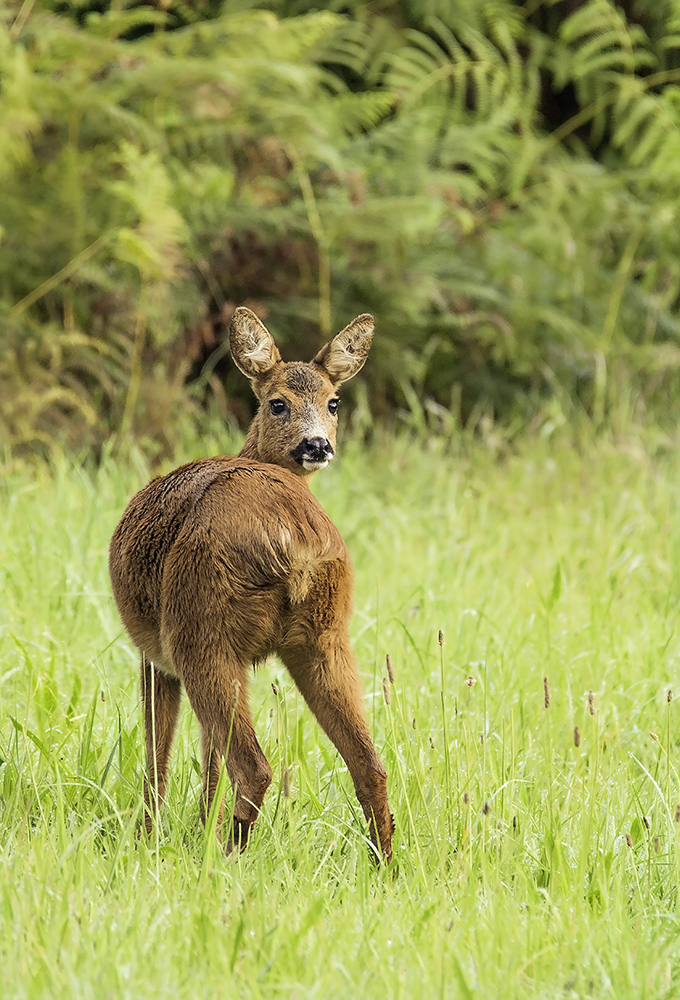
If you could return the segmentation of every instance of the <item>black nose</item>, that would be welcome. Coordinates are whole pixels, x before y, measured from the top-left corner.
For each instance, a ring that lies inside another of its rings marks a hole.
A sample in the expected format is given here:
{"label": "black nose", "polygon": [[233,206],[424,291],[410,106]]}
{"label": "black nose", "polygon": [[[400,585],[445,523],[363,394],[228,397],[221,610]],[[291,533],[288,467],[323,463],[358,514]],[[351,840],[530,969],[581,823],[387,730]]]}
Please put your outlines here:
{"label": "black nose", "polygon": [[334,453],[333,448],[328,440],[320,437],[310,438],[306,438],[302,440],[294,450],[292,454],[296,461],[300,463],[305,459],[314,462],[324,462],[333,457]]}
{"label": "black nose", "polygon": [[316,438],[304,439],[302,443],[306,455],[313,461],[326,461],[334,454],[333,449],[328,440],[317,436]]}

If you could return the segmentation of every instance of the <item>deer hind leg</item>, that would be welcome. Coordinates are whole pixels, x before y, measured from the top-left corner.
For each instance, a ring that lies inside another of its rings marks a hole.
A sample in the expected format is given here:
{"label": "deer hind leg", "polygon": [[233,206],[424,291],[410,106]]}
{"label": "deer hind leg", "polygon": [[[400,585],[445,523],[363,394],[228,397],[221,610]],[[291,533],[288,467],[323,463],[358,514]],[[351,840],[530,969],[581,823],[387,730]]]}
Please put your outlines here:
{"label": "deer hind leg", "polygon": [[[222,762],[226,758],[227,771],[235,793],[233,826],[228,835],[226,847],[228,854],[235,848],[245,849],[250,830],[258,816],[263,800],[272,778],[271,767],[258,742],[252,722],[247,699],[247,668],[240,664],[235,664],[229,670],[224,663],[221,670],[210,670],[208,687],[206,674],[202,677],[190,676],[185,679],[185,687],[191,704],[201,726],[203,766],[203,793],[201,805],[201,814],[204,824],[211,809],[218,785]],[[224,799],[218,803],[217,828],[219,838],[224,814]]]}
{"label": "deer hind leg", "polygon": [[147,758],[147,773],[144,782],[145,822],[147,834],[151,833],[154,816],[164,799],[166,791],[170,756],[178,720],[181,696],[181,684],[179,680],[157,669],[143,653],[140,666],[141,690],[144,711],[145,735]]}
{"label": "deer hind leg", "polygon": [[394,825],[387,797],[387,775],[371,739],[363,707],[362,696],[354,659],[348,636],[335,634],[322,636],[308,646],[298,646],[280,651],[282,659],[310,708],[327,735],[335,745],[350,771],[357,797],[368,822],[370,837],[377,851],[381,851],[388,864],[391,859]]}

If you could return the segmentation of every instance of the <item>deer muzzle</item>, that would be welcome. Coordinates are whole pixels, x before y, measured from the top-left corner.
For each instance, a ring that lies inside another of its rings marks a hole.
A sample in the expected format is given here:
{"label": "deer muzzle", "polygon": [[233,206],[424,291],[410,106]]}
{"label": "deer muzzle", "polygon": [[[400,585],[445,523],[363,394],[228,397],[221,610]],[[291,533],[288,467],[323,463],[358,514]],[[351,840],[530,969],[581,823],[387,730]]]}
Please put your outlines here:
{"label": "deer muzzle", "polygon": [[326,467],[334,456],[334,450],[330,443],[327,439],[319,437],[304,438],[291,453],[292,458],[307,470],[317,470]]}

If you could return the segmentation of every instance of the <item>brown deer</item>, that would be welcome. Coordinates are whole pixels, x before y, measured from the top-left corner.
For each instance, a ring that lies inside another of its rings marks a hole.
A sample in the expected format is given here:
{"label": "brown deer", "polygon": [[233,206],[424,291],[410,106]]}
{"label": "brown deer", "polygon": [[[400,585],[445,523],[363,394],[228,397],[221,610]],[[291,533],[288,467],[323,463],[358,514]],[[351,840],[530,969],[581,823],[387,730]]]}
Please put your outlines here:
{"label": "brown deer", "polygon": [[[201,459],[151,481],[129,504],[111,540],[109,565],[114,596],[124,625],[140,651],[148,772],[145,788],[145,825],[148,833],[166,790],[170,753],[177,724],[182,685],[201,726],[203,767],[202,818],[204,822],[214,798],[223,758],[235,792],[233,824],[226,848],[244,847],[272,777],[272,770],[256,738],[246,697],[249,667],[275,653],[282,659],[311,710],[346,762],[376,850],[390,861],[393,824],[386,792],[386,773],[370,738],[348,630],[352,599],[352,573],[347,551],[338,531],[308,488],[311,475],[334,458],[339,386],[363,368],[375,329],[371,315],[360,315],[323,347],[310,363],[284,363],[270,334],[254,313],[243,307],[236,309],[230,326],[230,345],[235,364],[249,378],[260,405],[239,456]],[[219,802],[217,820],[219,831],[225,804]]]}

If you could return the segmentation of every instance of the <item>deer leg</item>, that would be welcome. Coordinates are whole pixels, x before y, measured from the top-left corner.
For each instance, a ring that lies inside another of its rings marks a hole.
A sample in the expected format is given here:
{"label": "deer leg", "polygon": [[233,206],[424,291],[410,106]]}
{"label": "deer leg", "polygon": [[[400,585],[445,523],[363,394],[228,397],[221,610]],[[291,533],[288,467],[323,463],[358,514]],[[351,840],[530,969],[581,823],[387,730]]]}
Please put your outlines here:
{"label": "deer leg", "polygon": [[[227,772],[236,793],[232,828],[228,836],[226,848],[229,854],[234,848],[245,849],[250,830],[258,815],[266,792],[272,779],[272,770],[258,742],[252,722],[247,700],[246,681],[246,669],[239,664],[235,670],[222,670],[218,676],[212,675],[210,688],[189,678],[185,679],[187,694],[202,729],[203,785],[201,817],[204,824],[213,804],[223,761],[226,757]],[[217,829],[219,837],[224,814],[224,800],[218,803]]]}
{"label": "deer leg", "polygon": [[178,720],[181,696],[181,684],[179,680],[157,669],[143,653],[140,666],[141,690],[144,712],[145,735],[147,758],[147,773],[144,782],[145,822],[147,834],[151,833],[154,815],[160,807],[166,792],[170,755]]}
{"label": "deer leg", "polygon": [[358,799],[368,822],[371,840],[377,851],[381,851],[387,863],[391,860],[394,825],[387,797],[387,775],[372,742],[364,712],[361,691],[353,654],[347,637],[338,638],[337,633],[324,642],[323,635],[309,646],[281,650],[282,659],[318,722],[336,747],[349,769]]}

